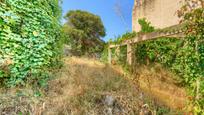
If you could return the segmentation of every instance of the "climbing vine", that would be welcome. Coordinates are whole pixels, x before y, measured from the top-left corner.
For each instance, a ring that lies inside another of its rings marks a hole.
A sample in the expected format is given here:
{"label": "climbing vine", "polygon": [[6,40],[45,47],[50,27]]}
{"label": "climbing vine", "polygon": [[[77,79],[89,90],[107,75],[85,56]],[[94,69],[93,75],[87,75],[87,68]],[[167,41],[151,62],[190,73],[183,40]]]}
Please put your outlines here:
{"label": "climbing vine", "polygon": [[185,80],[189,85],[190,89],[190,92],[193,97],[193,99],[191,99],[193,106],[193,110],[195,114],[199,114],[204,113],[204,65],[204,17],[204,9],[202,8],[198,8],[189,13],[188,12],[185,16],[183,20],[188,22],[188,24],[186,28],[186,33],[187,37],[184,40],[184,44],[182,48],[180,50],[179,54],[177,54],[177,59],[175,64],[177,68],[177,72],[182,73],[181,75],[184,76]]}
{"label": "climbing vine", "polygon": [[[192,10],[190,12],[186,13],[183,20],[181,20],[188,24],[184,27],[185,31],[186,37],[182,39],[172,38],[162,38],[154,40],[146,41],[137,43],[134,47],[135,53],[135,62],[141,64],[156,63],[154,62],[159,63],[168,68],[181,77],[186,86],[189,90],[189,99],[190,103],[188,103],[188,111],[192,112],[194,114],[203,114],[204,112],[204,27],[204,10],[203,8],[200,8]],[[143,30],[144,31],[149,30],[149,27],[144,27],[147,29]]]}
{"label": "climbing vine", "polygon": [[176,52],[177,52],[179,47],[182,45],[182,41],[176,38],[159,38],[161,39],[152,40],[144,42],[137,43],[134,47],[135,61],[138,63],[142,64],[155,63],[155,62],[163,64],[165,66],[172,67],[173,64],[176,57]]}
{"label": "climbing vine", "polygon": [[20,85],[24,84],[25,79],[28,79],[28,77],[45,71],[45,68],[49,66],[56,56],[57,46],[55,45],[59,42],[60,26],[59,21],[61,14],[61,10],[59,4],[59,0],[1,0],[0,3],[0,69],[1,67],[0,74],[0,78],[6,85],[11,86]]}

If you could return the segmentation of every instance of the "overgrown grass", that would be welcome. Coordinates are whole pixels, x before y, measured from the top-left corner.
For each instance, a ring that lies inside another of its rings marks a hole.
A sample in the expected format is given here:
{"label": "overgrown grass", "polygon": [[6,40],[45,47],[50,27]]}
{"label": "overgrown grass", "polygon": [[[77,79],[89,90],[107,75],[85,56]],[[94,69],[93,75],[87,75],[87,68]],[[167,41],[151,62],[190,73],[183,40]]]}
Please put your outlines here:
{"label": "overgrown grass", "polygon": [[[171,110],[159,103],[155,100],[143,92],[134,84],[125,77],[123,70],[118,67],[113,67],[99,62],[95,60],[83,58],[67,58],[64,60],[65,64],[61,69],[56,71],[54,75],[56,75],[53,79],[49,81],[48,86],[45,90],[37,90],[40,92],[35,92],[28,87],[27,88],[10,90],[0,93],[1,97],[0,102],[5,106],[0,106],[0,112],[3,112],[7,114],[27,114],[31,113],[40,114],[50,115],[63,114],[71,114],[75,115],[86,114],[107,114],[111,112],[114,114],[133,115],[138,114],[142,111],[144,111],[144,106],[147,106],[147,111],[160,113],[161,115],[170,113],[174,114]],[[107,99],[112,99],[112,105],[107,104]],[[6,92],[12,92],[8,97]],[[37,94],[40,93],[40,95]]]}
{"label": "overgrown grass", "polygon": [[[51,114],[62,114],[62,113],[78,115],[79,114],[107,114],[108,109],[112,108],[113,115],[117,113],[131,115],[139,114],[142,109],[142,106],[146,104],[149,106],[149,111],[154,112],[160,111],[160,113],[165,114],[172,112],[171,110],[161,104],[157,103],[156,101],[152,101],[152,99],[143,92],[134,84],[125,77],[122,69],[116,69],[108,65],[103,64],[93,60],[85,59],[71,58],[66,65],[61,71],[61,77],[58,77],[57,79],[50,82],[51,87],[49,92],[56,92],[49,95],[49,97],[53,97],[55,94],[54,98],[50,98],[50,104],[49,109],[45,110],[45,113]],[[114,100],[114,104],[112,106],[108,106],[105,102],[107,97],[111,96]],[[159,109],[162,107],[162,110]]]}

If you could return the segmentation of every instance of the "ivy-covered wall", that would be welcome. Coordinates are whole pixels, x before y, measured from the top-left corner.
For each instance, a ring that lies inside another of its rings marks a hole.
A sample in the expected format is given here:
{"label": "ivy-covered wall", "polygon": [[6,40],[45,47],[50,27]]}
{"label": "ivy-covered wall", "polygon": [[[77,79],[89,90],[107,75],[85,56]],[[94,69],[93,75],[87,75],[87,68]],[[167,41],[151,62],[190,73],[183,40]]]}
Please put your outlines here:
{"label": "ivy-covered wall", "polygon": [[59,20],[61,15],[61,10],[59,4],[59,0],[1,0],[0,3],[0,81],[10,86],[14,86],[20,84],[24,84],[25,79],[32,75],[40,73],[41,71],[45,71],[45,68],[48,67],[56,55],[56,45],[59,40],[60,28],[60,24]]}

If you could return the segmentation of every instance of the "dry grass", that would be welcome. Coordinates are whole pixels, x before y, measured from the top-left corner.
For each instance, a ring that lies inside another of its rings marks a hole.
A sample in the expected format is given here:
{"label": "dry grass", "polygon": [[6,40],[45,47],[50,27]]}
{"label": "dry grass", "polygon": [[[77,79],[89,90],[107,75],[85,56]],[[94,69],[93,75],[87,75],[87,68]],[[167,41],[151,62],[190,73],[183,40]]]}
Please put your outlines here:
{"label": "dry grass", "polygon": [[137,67],[137,69],[133,75],[132,76],[133,81],[134,81],[141,86],[139,87],[149,95],[154,98],[158,100],[158,102],[162,103],[169,107],[173,109],[181,110],[185,110],[184,109],[187,103],[185,88],[180,86],[180,85],[178,77],[167,70],[160,65],[158,64],[157,64],[153,66],[143,66]]}
{"label": "dry grass", "polygon": [[24,88],[12,88],[8,89],[2,88],[0,90],[0,114],[3,115],[16,115],[25,114],[38,115],[42,112],[43,108],[43,99],[41,98],[36,98],[33,94],[35,93],[31,87],[28,87]]}
{"label": "dry grass", "polygon": [[[104,99],[107,95],[113,96],[117,101],[117,107],[121,109],[120,112],[128,112],[128,109],[130,113],[134,114],[134,111],[139,112],[138,98],[133,98],[138,96],[136,88],[132,85],[126,80],[122,76],[123,74],[109,66],[101,63],[97,61],[84,58],[69,58],[65,60],[66,66],[62,69],[61,73],[61,77],[50,82],[50,90],[48,95],[47,110],[43,113],[48,114],[72,114],[76,115],[83,114],[95,114],[93,115],[103,114],[107,108],[103,103]],[[129,108],[128,105],[133,106]]]}
{"label": "dry grass", "polygon": [[[70,58],[64,58],[64,67],[53,75],[56,75],[54,79],[49,81],[49,87],[41,98],[33,96],[33,92],[32,88],[27,87],[22,89],[10,89],[5,91],[1,90],[0,109],[0,113],[7,114],[17,114],[21,113],[25,114],[29,113],[35,115],[95,115],[107,115],[111,114],[118,115],[136,115],[140,113],[144,109],[144,105],[147,106],[146,110],[159,113],[160,110],[161,115],[169,113],[169,109],[163,108],[162,101],[158,103],[156,99],[151,98],[143,93],[139,88],[126,78],[123,71],[120,67],[112,67],[108,65],[104,64],[92,59],[82,58],[77,58],[74,57]],[[143,77],[152,75],[148,69],[144,69],[144,71],[140,74],[144,76]],[[111,98],[113,103],[110,105],[106,103],[107,98]],[[142,87],[143,89],[147,89],[146,87]],[[163,82],[159,83],[163,85]],[[158,85],[152,86],[157,87]],[[148,94],[151,96],[153,94]],[[170,89],[170,85],[168,89]]]}

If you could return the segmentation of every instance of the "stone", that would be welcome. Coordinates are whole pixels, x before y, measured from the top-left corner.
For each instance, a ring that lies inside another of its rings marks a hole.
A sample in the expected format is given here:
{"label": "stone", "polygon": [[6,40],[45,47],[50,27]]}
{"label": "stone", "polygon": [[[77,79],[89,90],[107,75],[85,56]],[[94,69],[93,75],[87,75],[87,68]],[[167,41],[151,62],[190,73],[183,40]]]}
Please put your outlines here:
{"label": "stone", "polygon": [[114,102],[115,102],[115,98],[113,96],[107,95],[106,96],[104,102],[105,105],[108,106],[113,106]]}

